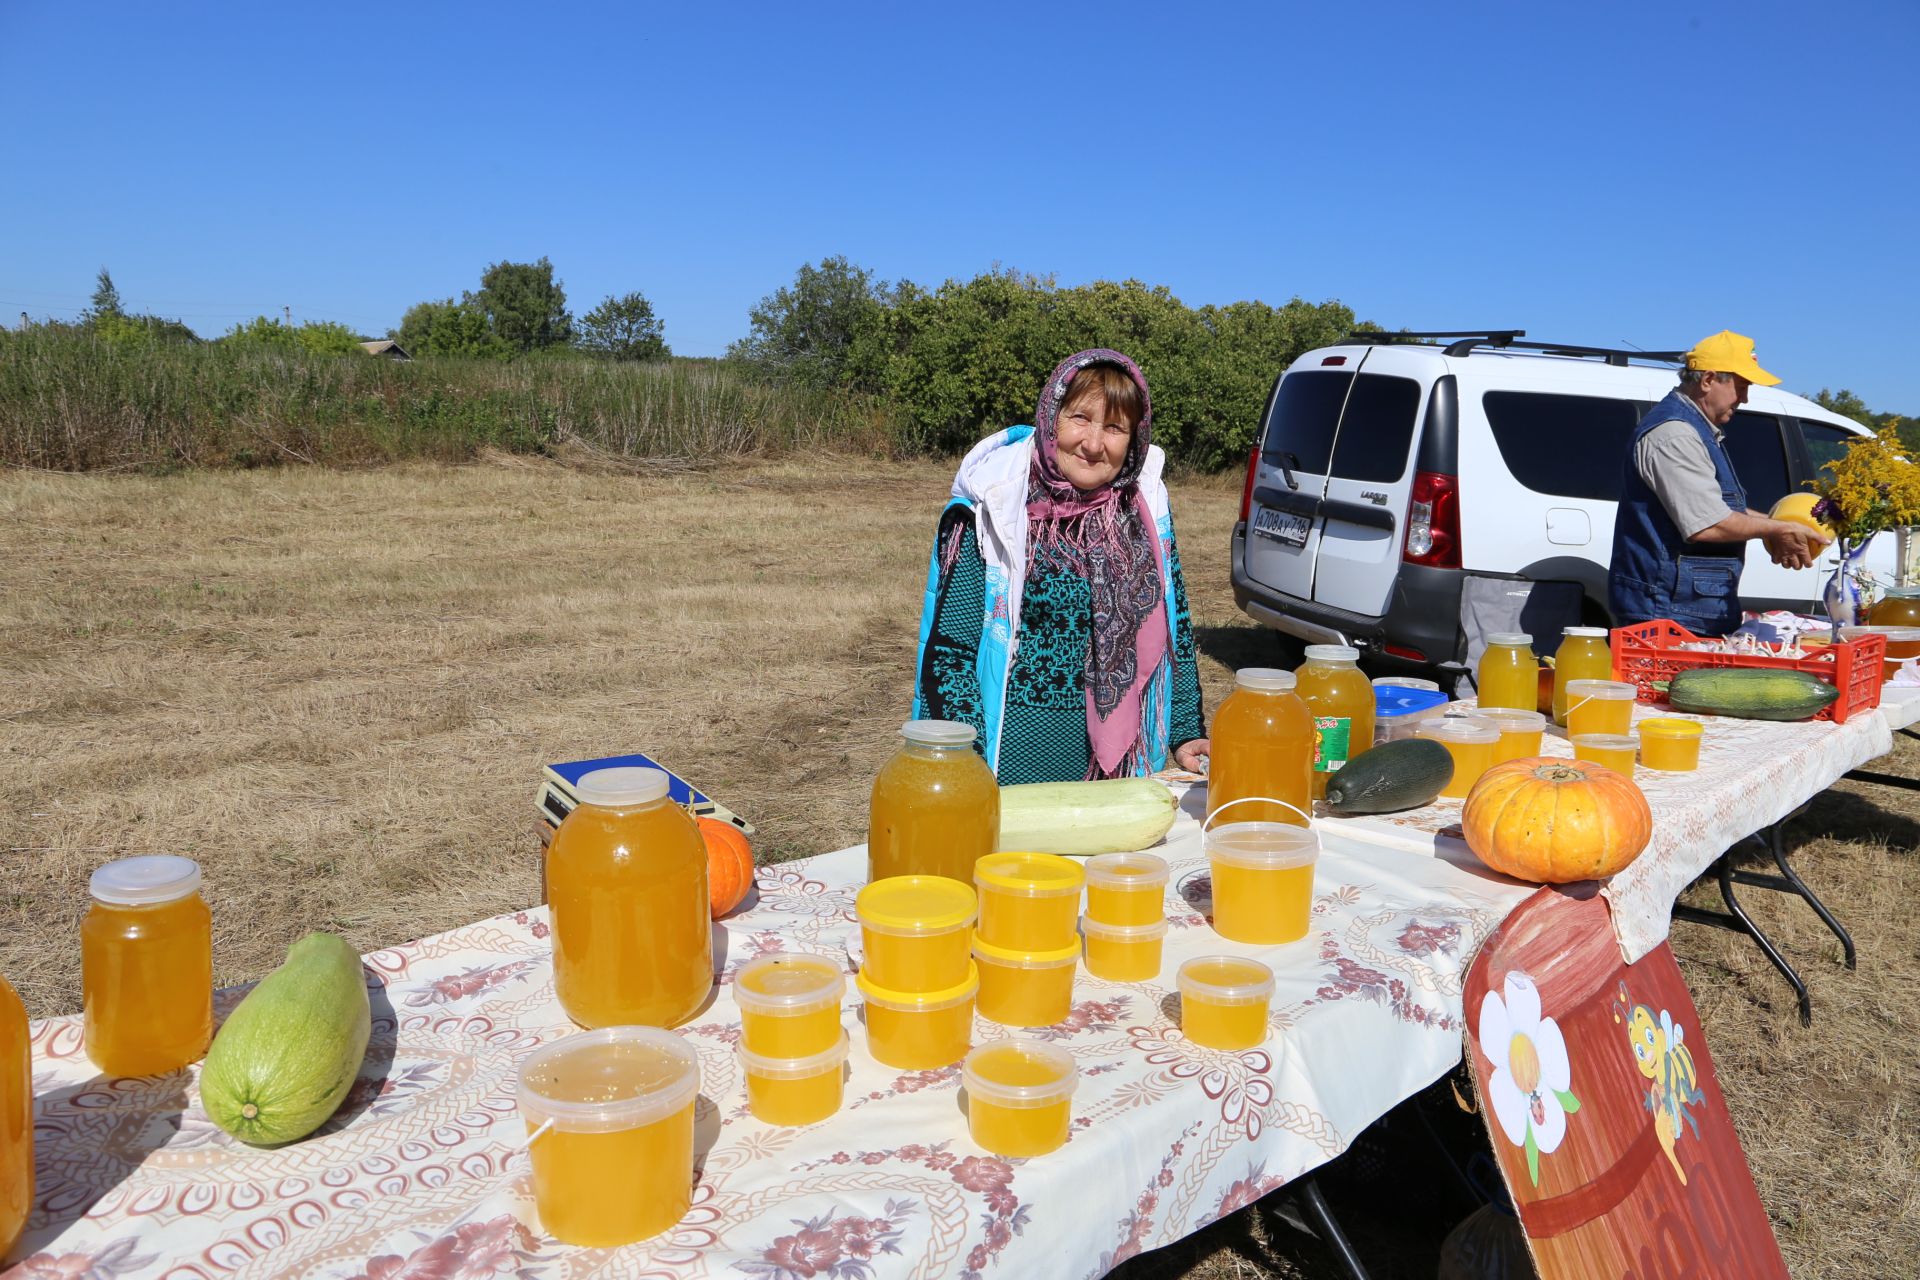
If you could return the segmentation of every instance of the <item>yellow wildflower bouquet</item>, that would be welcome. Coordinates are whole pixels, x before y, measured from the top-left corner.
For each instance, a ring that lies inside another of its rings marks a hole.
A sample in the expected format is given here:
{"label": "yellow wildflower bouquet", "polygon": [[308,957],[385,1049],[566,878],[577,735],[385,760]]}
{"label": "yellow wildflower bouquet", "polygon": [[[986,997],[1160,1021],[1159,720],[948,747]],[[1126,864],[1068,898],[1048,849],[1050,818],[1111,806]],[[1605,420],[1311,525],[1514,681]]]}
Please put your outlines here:
{"label": "yellow wildflower bouquet", "polygon": [[1907,460],[1897,434],[1897,419],[1877,430],[1873,436],[1853,439],[1841,458],[1824,464],[1822,476],[1808,485],[1819,498],[1811,513],[1814,519],[1832,529],[1845,544],[1864,544],[1880,530],[1920,524],[1920,468]]}

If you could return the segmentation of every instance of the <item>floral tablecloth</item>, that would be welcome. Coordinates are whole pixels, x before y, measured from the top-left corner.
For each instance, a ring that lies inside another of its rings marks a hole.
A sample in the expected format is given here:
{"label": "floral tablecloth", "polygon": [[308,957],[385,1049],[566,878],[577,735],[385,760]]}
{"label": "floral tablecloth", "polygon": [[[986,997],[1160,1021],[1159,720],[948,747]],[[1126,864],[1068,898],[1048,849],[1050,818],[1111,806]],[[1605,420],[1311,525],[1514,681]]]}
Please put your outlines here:
{"label": "floral tablecloth", "polygon": [[[853,1000],[845,1016],[856,1042],[843,1110],[829,1121],[799,1130],[766,1126],[747,1113],[735,1053],[738,1025],[729,978],[747,958],[783,948],[847,958],[864,848],[761,869],[754,906],[724,922],[722,981],[712,1005],[682,1031],[699,1052],[704,1081],[696,1115],[700,1169],[692,1210],[674,1230],[648,1243],[609,1252],[562,1247],[543,1235],[534,1212],[513,1089],[516,1062],[534,1046],[572,1031],[553,995],[546,912],[502,916],[366,957],[376,1017],[367,1068],[338,1117],[321,1133],[277,1152],[246,1149],[211,1125],[199,1104],[193,1073],[144,1081],[103,1080],[83,1057],[77,1016],[34,1024],[37,1207],[7,1280],[297,1276],[376,1280],[686,1276],[802,1278],[1097,1276],[1131,1255],[1178,1239],[1336,1156],[1367,1124],[1447,1070],[1460,1057],[1463,973],[1475,948],[1529,891],[1433,857],[1327,838],[1309,937],[1281,948],[1225,944],[1205,924],[1209,888],[1195,820],[1186,812],[1161,851],[1174,866],[1166,965],[1158,981],[1125,986],[1078,975],[1072,1016],[1043,1034],[1073,1053],[1081,1072],[1069,1145],[1043,1159],[1000,1160],[971,1145],[959,1106],[958,1069],[899,1073],[866,1056]],[[1278,971],[1269,1042],[1257,1050],[1224,1054],[1185,1041],[1172,1011],[1173,971],[1188,956],[1221,952],[1260,956]],[[976,1041],[1004,1033],[979,1020]]]}
{"label": "floral tablecloth", "polygon": [[[1891,722],[1906,723],[1907,706],[1860,715],[1838,725],[1827,722],[1786,723],[1681,715],[1705,725],[1698,771],[1670,774],[1638,768],[1634,778],[1648,799],[1654,820],[1653,838],[1644,853],[1603,888],[1625,959],[1633,963],[1667,939],[1672,905],[1686,887],[1737,841],[1784,818],[1853,769],[1891,750]],[[1367,819],[1321,818],[1315,825],[1341,831],[1353,840],[1443,858],[1468,869],[1479,864],[1459,833],[1460,802],[1443,800],[1421,809]],[[1572,749],[1563,732],[1549,726],[1543,754],[1571,757]],[[1661,708],[1635,705],[1635,720],[1676,714]]]}

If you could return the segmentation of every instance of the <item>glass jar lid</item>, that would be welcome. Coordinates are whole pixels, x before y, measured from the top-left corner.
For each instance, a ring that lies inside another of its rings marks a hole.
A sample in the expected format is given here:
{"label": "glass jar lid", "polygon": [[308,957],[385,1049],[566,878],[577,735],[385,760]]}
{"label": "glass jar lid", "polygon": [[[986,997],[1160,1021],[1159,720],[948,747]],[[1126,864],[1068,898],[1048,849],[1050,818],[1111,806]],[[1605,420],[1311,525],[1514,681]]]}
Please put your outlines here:
{"label": "glass jar lid", "polygon": [[1246,668],[1236,671],[1236,685],[1241,688],[1262,692],[1292,691],[1297,685],[1294,672],[1270,668]]}
{"label": "glass jar lid", "polygon": [[1489,633],[1487,637],[1488,644],[1506,647],[1530,646],[1532,642],[1532,635],[1525,633]]}
{"label": "glass jar lid", "polygon": [[1358,650],[1354,647],[1342,645],[1311,645],[1304,648],[1304,656],[1308,661],[1319,662],[1350,663],[1357,662]]}
{"label": "glass jar lid", "polygon": [[105,903],[134,906],[160,904],[186,897],[200,889],[202,871],[195,860],[175,855],[143,855],[114,861],[95,870],[90,878],[89,891],[92,898]]}
{"label": "glass jar lid", "polygon": [[627,808],[654,803],[667,795],[669,788],[668,774],[661,769],[640,767],[618,767],[591,771],[581,776],[574,789],[581,803],[613,808]]}
{"label": "glass jar lid", "polygon": [[900,731],[901,736],[910,742],[921,745],[946,749],[969,747],[978,735],[973,727],[964,723],[944,720],[910,720],[903,724]]}

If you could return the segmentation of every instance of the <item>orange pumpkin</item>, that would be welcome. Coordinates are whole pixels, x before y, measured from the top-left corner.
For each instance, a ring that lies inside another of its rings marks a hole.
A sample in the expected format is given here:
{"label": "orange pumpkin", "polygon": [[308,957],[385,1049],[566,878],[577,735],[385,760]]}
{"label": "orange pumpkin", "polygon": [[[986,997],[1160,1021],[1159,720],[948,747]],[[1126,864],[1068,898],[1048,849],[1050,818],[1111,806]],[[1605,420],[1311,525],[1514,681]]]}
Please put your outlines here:
{"label": "orange pumpkin", "polygon": [[1538,883],[1565,883],[1614,875],[1632,862],[1651,840],[1652,814],[1643,793],[1630,778],[1591,762],[1543,756],[1509,761],[1489,769],[1474,785],[1463,806],[1462,825],[1468,846],[1487,865],[1510,876]]}
{"label": "orange pumpkin", "polygon": [[696,821],[707,849],[711,918],[718,920],[736,908],[745,897],[753,882],[754,866],[750,843],[745,834],[732,824],[713,817],[703,816]]}

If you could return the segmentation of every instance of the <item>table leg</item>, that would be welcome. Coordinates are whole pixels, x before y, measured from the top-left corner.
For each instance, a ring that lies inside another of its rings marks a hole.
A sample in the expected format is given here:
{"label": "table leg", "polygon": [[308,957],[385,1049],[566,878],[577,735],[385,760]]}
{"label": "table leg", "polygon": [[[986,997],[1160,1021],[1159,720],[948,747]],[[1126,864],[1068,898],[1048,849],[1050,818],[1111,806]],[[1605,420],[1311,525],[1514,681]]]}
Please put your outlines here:
{"label": "table leg", "polygon": [[[1849,933],[1838,921],[1824,903],[1798,875],[1789,862],[1781,826],[1777,824],[1768,830],[1768,843],[1773,859],[1790,888],[1782,890],[1796,893],[1807,902],[1821,919],[1843,944],[1845,967],[1851,970],[1857,969],[1857,956],[1855,944]],[[1766,887],[1778,887],[1770,883],[1771,877],[1748,880]]]}
{"label": "table leg", "polygon": [[1309,1173],[1291,1181],[1286,1187],[1295,1204],[1316,1236],[1331,1250],[1344,1273],[1353,1280],[1369,1280],[1368,1274],[1353,1247],[1338,1223],[1313,1174]]}
{"label": "table leg", "polygon": [[[1737,901],[1733,887],[1737,878],[1741,883],[1755,883],[1754,873],[1736,873],[1731,865],[1729,854],[1724,854],[1714,863],[1723,899],[1729,910],[1721,911],[1676,904],[1673,913],[1675,918],[1747,934],[1760,948],[1774,966],[1796,991],[1802,1025],[1811,1026],[1810,997],[1805,983],[1765,933]],[[1778,877],[1765,877],[1759,881],[1763,884]]]}

